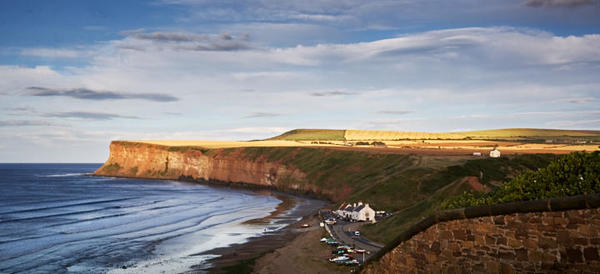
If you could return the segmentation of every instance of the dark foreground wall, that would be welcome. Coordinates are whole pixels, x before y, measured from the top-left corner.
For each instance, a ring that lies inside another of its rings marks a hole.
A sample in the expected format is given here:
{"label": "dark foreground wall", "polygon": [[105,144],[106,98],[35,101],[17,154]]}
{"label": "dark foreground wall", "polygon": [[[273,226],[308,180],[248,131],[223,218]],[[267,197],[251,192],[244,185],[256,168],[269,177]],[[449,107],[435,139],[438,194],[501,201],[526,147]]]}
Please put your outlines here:
{"label": "dark foreground wall", "polygon": [[[412,273],[417,272],[436,273],[511,273],[515,272],[524,273],[531,272],[600,273],[600,208],[587,208],[558,211],[524,212],[471,218],[467,216],[452,218],[446,221],[436,222],[407,239],[381,257],[378,261],[368,265],[362,270],[366,273]],[[582,207],[591,207],[584,203]]]}

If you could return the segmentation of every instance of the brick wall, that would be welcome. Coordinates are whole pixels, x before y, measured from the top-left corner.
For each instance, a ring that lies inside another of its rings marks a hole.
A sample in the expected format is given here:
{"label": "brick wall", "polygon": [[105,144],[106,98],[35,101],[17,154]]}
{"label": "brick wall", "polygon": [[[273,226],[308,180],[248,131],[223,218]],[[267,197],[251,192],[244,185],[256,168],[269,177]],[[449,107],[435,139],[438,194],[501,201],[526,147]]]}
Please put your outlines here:
{"label": "brick wall", "polygon": [[402,243],[379,259],[379,261],[366,266],[364,273],[399,273],[430,272],[455,273],[465,272],[472,273],[520,273],[535,272],[600,273],[600,208],[549,212],[520,213],[455,220],[437,223]]}

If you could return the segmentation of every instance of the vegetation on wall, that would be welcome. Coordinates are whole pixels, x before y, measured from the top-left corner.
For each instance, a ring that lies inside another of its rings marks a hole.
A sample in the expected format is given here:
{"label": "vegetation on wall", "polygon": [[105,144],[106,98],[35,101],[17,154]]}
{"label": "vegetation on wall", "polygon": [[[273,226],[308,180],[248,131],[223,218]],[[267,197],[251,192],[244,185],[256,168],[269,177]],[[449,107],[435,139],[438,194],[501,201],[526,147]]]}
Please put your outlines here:
{"label": "vegetation on wall", "polygon": [[466,192],[461,195],[449,199],[442,204],[442,209],[447,209],[495,204],[515,201],[532,200],[596,193],[600,193],[600,152],[597,151],[592,153],[580,152],[575,152],[561,157],[552,162],[545,168],[540,169],[536,171],[527,171],[517,176],[508,182],[488,193],[478,193]]}

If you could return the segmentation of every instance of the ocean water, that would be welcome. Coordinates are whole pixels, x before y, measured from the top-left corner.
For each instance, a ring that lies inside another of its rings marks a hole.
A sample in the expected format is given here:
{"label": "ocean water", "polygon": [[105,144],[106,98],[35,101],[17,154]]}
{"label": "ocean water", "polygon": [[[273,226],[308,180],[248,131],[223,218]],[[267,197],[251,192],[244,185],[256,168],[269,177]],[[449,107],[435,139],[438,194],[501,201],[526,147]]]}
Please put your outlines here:
{"label": "ocean water", "polygon": [[98,168],[101,164],[0,164],[0,273],[180,273],[188,271],[192,265],[202,265],[214,255],[204,254],[208,250],[246,241],[250,237],[259,236],[266,231],[280,229],[285,224],[255,225],[240,224],[247,220],[266,216],[281,202],[274,197],[243,190],[235,190],[171,181],[130,179],[84,176]]}

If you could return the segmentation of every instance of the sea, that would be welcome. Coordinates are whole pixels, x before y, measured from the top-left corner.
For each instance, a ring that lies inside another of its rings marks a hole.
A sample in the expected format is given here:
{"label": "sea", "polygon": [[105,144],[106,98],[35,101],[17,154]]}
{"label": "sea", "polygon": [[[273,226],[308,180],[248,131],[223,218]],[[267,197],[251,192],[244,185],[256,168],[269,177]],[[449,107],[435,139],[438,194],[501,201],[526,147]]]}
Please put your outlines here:
{"label": "sea", "polygon": [[210,250],[229,246],[285,227],[289,222],[261,224],[242,224],[247,220],[264,217],[274,210],[281,201],[272,196],[259,194],[252,191],[173,181],[96,177],[86,175],[96,170],[102,164],[0,164],[0,273],[186,273],[194,267],[194,273],[210,267],[207,261],[217,255],[210,254]]}

